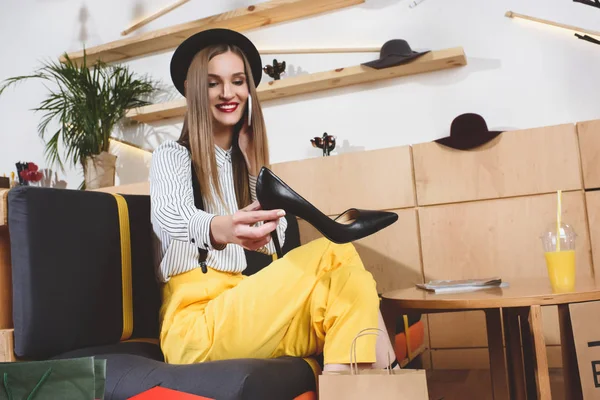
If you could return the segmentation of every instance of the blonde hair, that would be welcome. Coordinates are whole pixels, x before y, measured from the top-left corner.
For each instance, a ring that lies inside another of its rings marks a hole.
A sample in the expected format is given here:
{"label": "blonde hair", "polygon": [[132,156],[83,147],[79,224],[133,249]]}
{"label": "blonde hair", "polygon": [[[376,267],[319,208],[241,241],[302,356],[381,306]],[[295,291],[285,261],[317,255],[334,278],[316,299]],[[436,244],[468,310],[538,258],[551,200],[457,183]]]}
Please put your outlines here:
{"label": "blonde hair", "polygon": [[[218,45],[208,47],[202,50],[194,57],[187,74],[186,98],[187,108],[181,135],[178,142],[188,148],[191,153],[192,162],[203,197],[214,207],[217,203],[210,188],[213,188],[220,202],[227,209],[219,182],[214,145],[213,122],[208,93],[208,63],[215,56],[231,51],[242,58],[245,68],[246,80],[250,96],[252,96],[252,113],[251,117],[253,134],[251,140],[255,155],[254,163],[258,172],[262,166],[269,166],[268,144],[265,125],[261,107],[258,98],[251,68],[247,59],[241,50],[235,46],[225,45]],[[251,203],[251,198],[247,165],[238,144],[238,137],[244,118],[234,126],[231,157],[233,167],[234,187],[238,205],[240,209]]]}

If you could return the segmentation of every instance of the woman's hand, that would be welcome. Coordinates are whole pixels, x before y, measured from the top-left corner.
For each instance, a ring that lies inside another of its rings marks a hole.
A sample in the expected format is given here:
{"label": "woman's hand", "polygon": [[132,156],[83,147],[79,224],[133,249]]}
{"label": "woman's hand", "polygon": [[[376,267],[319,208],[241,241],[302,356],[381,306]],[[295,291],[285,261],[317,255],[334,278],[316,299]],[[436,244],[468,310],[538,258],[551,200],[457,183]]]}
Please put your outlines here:
{"label": "woman's hand", "polygon": [[250,175],[257,176],[256,166],[254,164],[255,157],[253,135],[252,128],[248,126],[246,118],[244,123],[239,133],[238,144],[246,162]]}
{"label": "woman's hand", "polygon": [[[217,216],[212,219],[211,226],[211,241],[214,247],[220,247],[229,243],[237,244],[248,250],[254,251],[263,247],[271,240],[270,233],[277,228],[279,218],[285,216],[285,210],[273,210],[265,211],[261,210],[258,201],[255,202],[232,215],[221,216]],[[259,226],[251,226],[259,222],[265,222]]]}

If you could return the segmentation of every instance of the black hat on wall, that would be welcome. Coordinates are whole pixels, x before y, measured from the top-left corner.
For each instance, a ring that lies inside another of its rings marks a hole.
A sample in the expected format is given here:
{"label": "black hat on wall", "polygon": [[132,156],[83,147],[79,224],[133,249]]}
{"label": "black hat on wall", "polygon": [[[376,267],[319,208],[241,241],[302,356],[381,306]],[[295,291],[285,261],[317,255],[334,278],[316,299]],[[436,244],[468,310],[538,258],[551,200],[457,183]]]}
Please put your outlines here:
{"label": "black hat on wall", "polygon": [[227,44],[234,45],[240,48],[248,60],[255,85],[258,87],[262,77],[262,61],[259,52],[252,42],[245,36],[238,32],[231,30],[218,28],[202,31],[191,36],[179,45],[172,56],[170,67],[171,77],[175,86],[180,93],[185,96],[185,82],[190,64],[197,53],[206,47],[219,44]]}
{"label": "black hat on wall", "polygon": [[490,141],[499,135],[503,131],[489,131],[486,123],[483,117],[474,113],[466,113],[456,117],[451,124],[450,136],[435,140],[438,143],[454,149],[462,150],[466,150],[478,147]]}
{"label": "black hat on wall", "polygon": [[430,50],[417,51],[413,51],[407,41],[402,39],[394,39],[386,42],[382,47],[380,51],[380,59],[361,64],[367,66],[377,69],[381,69],[399,65],[406,63],[420,56],[430,52]]}

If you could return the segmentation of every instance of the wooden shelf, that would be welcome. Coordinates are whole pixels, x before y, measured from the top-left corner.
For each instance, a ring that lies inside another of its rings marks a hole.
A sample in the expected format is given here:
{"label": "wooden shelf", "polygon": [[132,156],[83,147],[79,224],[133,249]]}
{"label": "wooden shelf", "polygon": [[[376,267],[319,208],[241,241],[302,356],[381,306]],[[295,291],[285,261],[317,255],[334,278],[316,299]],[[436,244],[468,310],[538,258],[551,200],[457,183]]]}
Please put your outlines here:
{"label": "wooden shelf", "polygon": [[[315,15],[342,8],[363,3],[366,0],[272,0],[266,2],[241,8],[190,22],[138,35],[130,38],[118,40],[98,46],[86,49],[87,63],[92,63],[99,59],[108,62],[122,61],[127,59],[171,49],[176,47],[187,38],[196,33],[205,30],[215,28],[226,28],[238,31],[243,31]],[[83,58],[83,50],[76,52],[67,55],[78,64]],[[63,56],[60,61],[65,61]]]}
{"label": "wooden shelf", "polygon": [[[378,70],[360,65],[300,76],[262,83],[257,89],[259,99],[261,102],[298,95],[386,79],[423,73],[467,65],[467,60],[462,47],[429,52],[407,64]],[[183,98],[178,100],[166,103],[156,104],[130,110],[126,113],[126,117],[130,118],[139,122],[151,122],[185,115],[187,101]]]}

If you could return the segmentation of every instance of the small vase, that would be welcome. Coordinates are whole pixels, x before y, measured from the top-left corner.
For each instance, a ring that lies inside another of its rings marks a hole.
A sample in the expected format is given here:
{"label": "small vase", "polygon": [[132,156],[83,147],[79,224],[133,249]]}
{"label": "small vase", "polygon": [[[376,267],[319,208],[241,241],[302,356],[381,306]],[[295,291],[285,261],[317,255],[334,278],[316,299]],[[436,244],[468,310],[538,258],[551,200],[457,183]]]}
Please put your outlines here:
{"label": "small vase", "polygon": [[84,168],[84,175],[86,190],[91,190],[105,187],[114,186],[115,179],[116,163],[117,156],[111,154],[107,152],[103,152],[98,155],[87,157]]}

